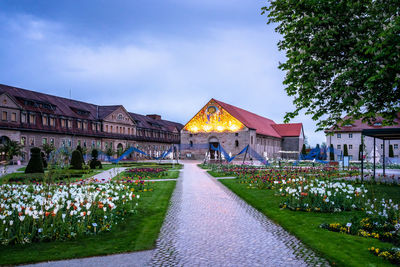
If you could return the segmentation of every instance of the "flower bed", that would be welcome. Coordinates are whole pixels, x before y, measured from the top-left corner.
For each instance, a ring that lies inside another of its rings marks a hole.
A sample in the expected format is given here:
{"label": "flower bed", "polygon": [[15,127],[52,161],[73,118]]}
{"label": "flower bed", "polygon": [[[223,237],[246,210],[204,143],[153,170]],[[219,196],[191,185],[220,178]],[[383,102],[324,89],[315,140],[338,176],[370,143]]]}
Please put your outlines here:
{"label": "flower bed", "polygon": [[281,208],[288,208],[294,210],[328,212],[339,212],[349,210],[359,210],[364,207],[366,190],[362,184],[360,187],[354,187],[350,184],[342,182],[332,182],[315,179],[308,179],[300,178],[298,179],[293,179],[290,183],[282,182],[282,186],[279,190],[280,195],[286,196],[286,198],[281,204]]}
{"label": "flower bed", "polygon": [[167,169],[163,168],[133,168],[126,171],[125,170],[125,175],[129,177],[136,177],[140,179],[147,179],[156,178],[160,178],[167,175]]}
{"label": "flower bed", "polygon": [[43,185],[39,184],[31,185],[6,184],[0,186],[0,244],[5,245],[57,240],[65,240],[84,235],[96,234],[104,231],[108,231],[128,214],[135,212],[138,204],[139,195],[135,195],[138,185],[134,183],[118,183],[80,185],[76,184],[64,185]]}
{"label": "flower bed", "polygon": [[397,265],[400,265],[400,248],[382,249],[381,249],[373,247],[369,248],[369,250],[372,254],[390,261],[391,262]]}
{"label": "flower bed", "polygon": [[[366,237],[370,237],[378,239],[398,245],[400,244],[400,213],[398,204],[394,204],[392,200],[387,200],[382,199],[380,202],[375,201],[373,202],[369,200],[366,202],[364,215],[360,216],[354,216],[347,227],[339,223],[323,224],[320,226],[331,231],[340,232]],[[347,228],[344,232],[343,228]]]}

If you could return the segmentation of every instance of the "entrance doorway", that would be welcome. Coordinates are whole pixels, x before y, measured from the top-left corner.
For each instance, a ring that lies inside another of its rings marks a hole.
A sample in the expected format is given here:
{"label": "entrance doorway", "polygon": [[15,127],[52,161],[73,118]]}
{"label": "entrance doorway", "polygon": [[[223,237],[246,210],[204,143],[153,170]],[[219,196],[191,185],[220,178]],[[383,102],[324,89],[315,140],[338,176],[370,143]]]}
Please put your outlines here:
{"label": "entrance doorway", "polygon": [[218,148],[219,144],[219,140],[215,137],[211,137],[209,140],[209,148],[210,160],[216,160],[220,158],[220,153],[221,152],[214,150]]}

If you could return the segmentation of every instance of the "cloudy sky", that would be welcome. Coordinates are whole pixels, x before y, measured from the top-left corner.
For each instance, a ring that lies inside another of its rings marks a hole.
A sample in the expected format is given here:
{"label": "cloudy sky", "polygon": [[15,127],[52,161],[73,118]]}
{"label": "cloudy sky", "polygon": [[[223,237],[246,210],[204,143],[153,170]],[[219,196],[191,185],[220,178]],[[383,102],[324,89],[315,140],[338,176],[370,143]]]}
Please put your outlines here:
{"label": "cloudy sky", "polygon": [[[130,111],[144,114],[157,113],[166,119],[186,123],[211,97],[243,108],[281,123],[285,112],[293,110],[292,99],[286,95],[282,83],[285,74],[277,68],[279,63],[285,61],[284,53],[278,51],[277,42],[281,38],[274,30],[274,25],[266,25],[267,17],[261,15],[261,8],[267,2],[259,0],[123,0],[48,1],[41,0],[1,0],[0,8],[0,83],[65,97],[69,97],[71,91],[72,98],[83,101],[107,105],[122,104]],[[310,144],[314,145],[325,140],[323,133],[315,133],[315,124],[309,116],[301,115],[292,122],[304,122],[305,132]]]}

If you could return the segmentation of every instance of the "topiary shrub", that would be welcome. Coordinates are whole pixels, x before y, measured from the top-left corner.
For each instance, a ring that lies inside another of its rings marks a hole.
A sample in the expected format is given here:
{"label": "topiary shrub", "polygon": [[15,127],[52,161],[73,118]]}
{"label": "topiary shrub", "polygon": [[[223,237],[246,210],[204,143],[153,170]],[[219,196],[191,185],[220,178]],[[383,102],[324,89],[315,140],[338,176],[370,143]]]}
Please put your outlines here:
{"label": "topiary shrub", "polygon": [[392,157],[390,158],[394,157],[393,145],[389,145],[389,157]]}
{"label": "topiary shrub", "polygon": [[44,173],[43,161],[41,156],[41,152],[40,148],[36,147],[35,147],[30,150],[31,152],[31,156],[27,166],[25,170],[25,173]]}
{"label": "topiary shrub", "polygon": [[44,168],[48,168],[46,167],[48,166],[46,156],[44,152],[39,153],[41,154],[42,161],[43,165]]}
{"label": "topiary shrub", "polygon": [[97,168],[101,169],[102,167],[101,161],[97,160],[98,155],[98,151],[97,149],[93,149],[91,153],[92,159],[89,164],[91,169],[95,169]]}
{"label": "topiary shrub", "polygon": [[83,163],[82,160],[82,155],[80,151],[79,150],[75,150],[72,152],[71,163],[70,162],[71,167],[69,168],[74,169],[81,170],[82,168]]}
{"label": "topiary shrub", "polygon": [[343,156],[348,156],[348,149],[347,144],[344,144],[344,147]]}
{"label": "topiary shrub", "polygon": [[76,150],[78,150],[81,154],[81,159],[83,164],[85,164],[84,158],[83,155],[84,154],[83,151],[82,147],[79,145],[78,145]]}
{"label": "topiary shrub", "polygon": [[330,150],[329,154],[330,156],[330,160],[333,161],[335,160],[334,155],[334,148],[332,143],[330,146]]}

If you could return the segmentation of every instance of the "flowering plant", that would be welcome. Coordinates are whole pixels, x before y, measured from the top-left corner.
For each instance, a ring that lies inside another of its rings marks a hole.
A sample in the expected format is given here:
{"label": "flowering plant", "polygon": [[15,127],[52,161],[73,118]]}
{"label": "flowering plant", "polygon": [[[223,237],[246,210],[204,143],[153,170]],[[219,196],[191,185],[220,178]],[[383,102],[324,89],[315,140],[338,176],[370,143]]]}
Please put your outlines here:
{"label": "flowering plant", "polygon": [[71,239],[81,235],[94,234],[109,230],[128,214],[136,212],[139,196],[134,193],[136,184],[132,183],[119,183],[111,182],[103,184],[84,184],[48,185],[34,184],[30,185],[6,184],[0,186],[0,241],[1,245],[16,244],[22,244],[34,242]]}

